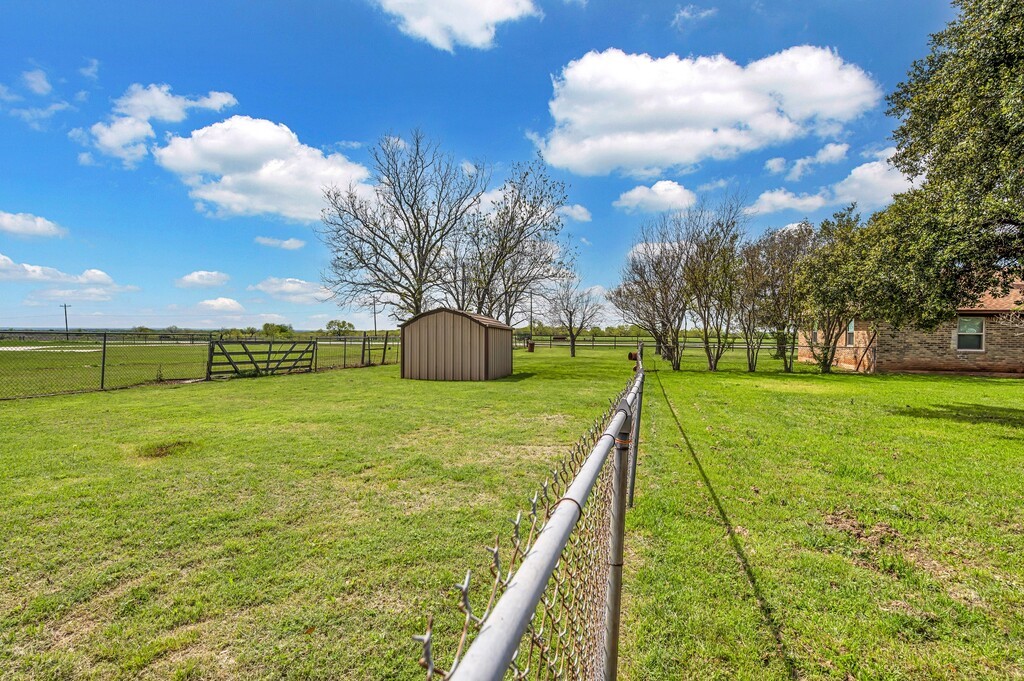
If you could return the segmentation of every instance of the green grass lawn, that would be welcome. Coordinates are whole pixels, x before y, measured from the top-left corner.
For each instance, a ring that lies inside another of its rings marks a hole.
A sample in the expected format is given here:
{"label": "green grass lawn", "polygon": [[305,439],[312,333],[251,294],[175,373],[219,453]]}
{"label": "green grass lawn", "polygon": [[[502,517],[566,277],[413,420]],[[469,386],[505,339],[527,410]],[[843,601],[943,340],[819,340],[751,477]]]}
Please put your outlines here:
{"label": "green grass lawn", "polygon": [[[622,351],[582,349],[574,362],[565,348],[516,353],[516,376],[490,384],[400,381],[396,366],[0,402],[0,678],[421,678],[411,635],[422,632],[427,612],[436,614],[437,657],[448,662],[462,624],[450,588],[469,569],[486,574],[486,545],[502,534],[552,464],[625,383],[631,371]],[[1024,666],[1024,382],[1007,379],[907,376],[784,374],[768,359],[759,374],[744,373],[742,353],[729,354],[717,375],[702,371],[699,351],[689,349],[682,373],[650,358],[635,507],[628,516],[621,678],[1021,678]]]}
{"label": "green grass lawn", "polygon": [[1018,380],[910,375],[885,376],[745,373],[741,354],[735,352],[718,375],[702,371],[702,356],[689,352],[682,373],[650,359],[644,412],[646,440],[638,473],[636,506],[628,521],[624,672],[632,679],[725,678],[826,678],[849,679],[1024,678],[1024,382]]}
{"label": "green grass lawn", "polygon": [[422,678],[412,634],[422,633],[428,611],[438,615],[439,657],[450,656],[461,621],[452,587],[470,567],[485,575],[488,557],[483,547],[508,532],[509,522],[553,464],[626,383],[632,368],[621,352],[584,351],[572,362],[564,350],[516,354],[516,375],[486,384],[401,381],[396,366],[0,402],[0,678]]}

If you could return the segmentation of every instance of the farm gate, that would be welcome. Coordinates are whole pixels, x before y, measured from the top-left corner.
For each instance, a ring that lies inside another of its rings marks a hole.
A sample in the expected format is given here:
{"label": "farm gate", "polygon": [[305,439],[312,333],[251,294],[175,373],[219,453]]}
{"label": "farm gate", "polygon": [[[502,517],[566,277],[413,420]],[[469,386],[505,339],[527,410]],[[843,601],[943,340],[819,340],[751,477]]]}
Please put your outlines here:
{"label": "farm gate", "polygon": [[233,341],[215,340],[210,342],[207,370],[207,379],[227,377],[252,376],[260,376],[313,371],[313,366],[316,347],[316,340],[284,342],[243,340]]}

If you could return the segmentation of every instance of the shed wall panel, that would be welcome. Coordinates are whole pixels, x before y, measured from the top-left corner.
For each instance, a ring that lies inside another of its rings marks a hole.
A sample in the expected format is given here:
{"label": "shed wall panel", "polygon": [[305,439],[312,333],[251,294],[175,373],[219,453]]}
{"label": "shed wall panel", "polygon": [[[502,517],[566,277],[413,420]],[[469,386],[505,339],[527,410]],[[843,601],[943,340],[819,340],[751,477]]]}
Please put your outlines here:
{"label": "shed wall panel", "polygon": [[479,321],[463,313],[446,310],[436,310],[403,326],[402,373],[404,378],[434,380],[485,380],[509,375],[512,369],[511,360],[512,330],[491,325],[488,320]]}

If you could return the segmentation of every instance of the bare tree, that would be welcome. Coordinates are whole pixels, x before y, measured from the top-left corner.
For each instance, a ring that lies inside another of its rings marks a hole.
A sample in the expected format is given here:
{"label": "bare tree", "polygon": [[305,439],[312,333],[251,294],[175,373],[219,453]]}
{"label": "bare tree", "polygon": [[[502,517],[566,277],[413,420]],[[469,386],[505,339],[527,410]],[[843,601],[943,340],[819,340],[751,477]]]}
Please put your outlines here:
{"label": "bare tree", "polygon": [[769,328],[775,343],[774,357],[783,360],[784,372],[792,372],[795,361],[798,331],[802,323],[804,308],[801,293],[797,285],[798,265],[810,250],[815,228],[806,220],[797,225],[769,232],[761,239],[767,287],[764,311],[765,324]]}
{"label": "bare tree", "polygon": [[328,187],[323,190],[327,206],[323,211],[319,236],[332,252],[330,266],[322,275],[324,285],[333,291],[339,302],[365,305],[372,297],[393,306],[397,318],[416,315],[426,310],[442,278],[441,260],[465,224],[467,217],[477,206],[488,179],[484,168],[478,165],[468,172],[419,130],[414,130],[407,141],[394,136],[383,136],[371,152],[374,181],[372,195],[361,192],[355,184],[346,188]]}
{"label": "bare tree", "polygon": [[748,369],[749,373],[756,371],[759,354],[766,332],[765,326],[768,286],[768,278],[764,246],[767,239],[763,238],[758,240],[742,244],[739,250],[739,256],[736,318],[744,337]]}
{"label": "bare tree", "polygon": [[576,357],[576,338],[587,328],[594,326],[602,317],[602,306],[599,296],[590,288],[582,288],[579,276],[573,275],[564,277],[557,282],[547,295],[550,319],[553,326],[566,328],[570,339],[570,357]]}
{"label": "bare tree", "polygon": [[564,272],[568,266],[564,248],[559,243],[563,225],[559,213],[566,200],[564,183],[549,178],[542,160],[537,159],[529,163],[516,164],[501,188],[491,211],[481,212],[470,221],[465,235],[446,256],[445,277],[441,287],[449,304],[500,319],[511,326],[531,291],[535,291]]}
{"label": "bare tree", "polygon": [[608,293],[608,299],[619,311],[626,322],[644,329],[654,337],[658,352],[671,363],[673,370],[679,370],[681,358],[680,335],[686,317],[688,300],[683,274],[688,251],[678,216],[664,215],[641,226],[622,272],[622,283]]}
{"label": "bare tree", "polygon": [[702,341],[710,371],[716,371],[721,357],[729,347],[731,331],[737,309],[740,227],[744,220],[743,203],[738,197],[728,197],[713,207],[701,202],[680,214],[688,255],[683,267],[683,275],[691,300],[691,309],[702,327]]}

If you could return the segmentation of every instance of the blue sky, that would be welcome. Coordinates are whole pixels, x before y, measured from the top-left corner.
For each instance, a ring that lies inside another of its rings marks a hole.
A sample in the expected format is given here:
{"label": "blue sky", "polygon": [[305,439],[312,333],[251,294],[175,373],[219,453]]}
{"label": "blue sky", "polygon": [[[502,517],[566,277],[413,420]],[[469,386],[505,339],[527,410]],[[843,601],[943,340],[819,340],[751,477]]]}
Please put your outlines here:
{"label": "blue sky", "polygon": [[100,3],[7,0],[0,9],[0,327],[50,327],[63,322],[61,303],[68,303],[73,327],[247,326],[275,320],[315,329],[335,317],[367,327],[369,313],[320,302],[319,276],[330,256],[313,233],[322,184],[366,181],[368,148],[380,135],[421,128],[457,158],[493,163],[496,185],[509,164],[543,153],[553,175],[570,187],[566,223],[588,285],[613,286],[638,224],[663,210],[684,207],[698,196],[738,192],[747,200],[751,234],[806,218],[820,219],[851,199],[872,211],[908,183],[886,164],[893,121],[885,116],[884,95],[903,79],[912,61],[926,54],[928,36],[954,17],[948,3],[922,0],[710,0],[701,3],[534,0],[336,0],[330,2]]}

